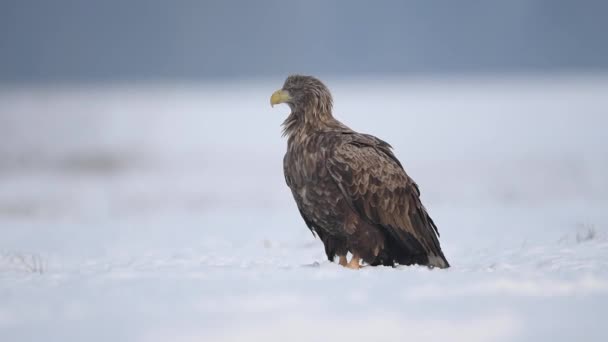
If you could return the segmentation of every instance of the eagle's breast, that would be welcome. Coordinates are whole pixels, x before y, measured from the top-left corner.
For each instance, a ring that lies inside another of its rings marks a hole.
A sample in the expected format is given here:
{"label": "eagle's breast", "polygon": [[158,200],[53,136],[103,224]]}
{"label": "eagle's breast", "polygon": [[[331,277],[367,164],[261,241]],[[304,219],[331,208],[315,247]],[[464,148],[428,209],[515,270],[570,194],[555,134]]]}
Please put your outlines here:
{"label": "eagle's breast", "polygon": [[315,225],[333,235],[341,235],[344,218],[344,198],[328,171],[326,165],[327,154],[331,149],[331,139],[323,134],[315,134],[307,137],[299,142],[290,142],[287,153],[284,159],[284,170],[287,181],[298,207]]}

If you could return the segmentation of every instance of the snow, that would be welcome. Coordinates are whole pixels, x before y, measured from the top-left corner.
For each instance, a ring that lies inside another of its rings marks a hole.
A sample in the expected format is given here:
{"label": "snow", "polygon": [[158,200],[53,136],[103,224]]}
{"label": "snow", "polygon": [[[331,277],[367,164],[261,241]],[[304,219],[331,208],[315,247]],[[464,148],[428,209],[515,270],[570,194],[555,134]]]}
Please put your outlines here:
{"label": "snow", "polygon": [[321,242],[314,239],[299,216],[283,179],[281,162],[285,147],[279,126],[289,108],[268,106],[269,96],[284,80],[162,85],[145,84],[72,87],[25,87],[0,89],[0,260],[0,341],[269,341],[382,340],[471,341],[606,340],[608,333],[604,320],[608,312],[608,152],[606,129],[608,122],[608,74],[430,79],[327,79],[334,94],[336,115],[352,127],[390,141],[411,176],[419,183],[425,205],[438,225],[444,250],[453,268],[435,271],[420,267],[344,269],[325,260]]}

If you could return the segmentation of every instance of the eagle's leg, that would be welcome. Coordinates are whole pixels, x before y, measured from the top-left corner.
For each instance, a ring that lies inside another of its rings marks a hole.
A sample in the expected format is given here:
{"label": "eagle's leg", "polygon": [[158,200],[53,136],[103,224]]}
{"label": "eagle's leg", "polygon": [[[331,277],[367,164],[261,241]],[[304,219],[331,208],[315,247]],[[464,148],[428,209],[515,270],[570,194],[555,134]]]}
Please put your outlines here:
{"label": "eagle's leg", "polygon": [[339,255],[339,265],[346,267],[347,265],[347,259],[346,255]]}
{"label": "eagle's leg", "polygon": [[345,267],[352,269],[357,269],[361,268],[360,261],[360,256],[357,254],[353,254],[353,255],[350,261]]}

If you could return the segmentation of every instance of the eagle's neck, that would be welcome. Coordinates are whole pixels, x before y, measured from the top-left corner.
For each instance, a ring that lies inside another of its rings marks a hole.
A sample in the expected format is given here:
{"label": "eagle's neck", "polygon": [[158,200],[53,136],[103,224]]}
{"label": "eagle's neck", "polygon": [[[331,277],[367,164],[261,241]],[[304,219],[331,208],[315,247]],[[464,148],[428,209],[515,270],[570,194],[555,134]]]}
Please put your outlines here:
{"label": "eagle's neck", "polygon": [[288,136],[288,142],[301,141],[306,137],[317,132],[343,131],[350,130],[349,128],[333,117],[332,112],[302,111],[293,110],[283,123],[283,136]]}

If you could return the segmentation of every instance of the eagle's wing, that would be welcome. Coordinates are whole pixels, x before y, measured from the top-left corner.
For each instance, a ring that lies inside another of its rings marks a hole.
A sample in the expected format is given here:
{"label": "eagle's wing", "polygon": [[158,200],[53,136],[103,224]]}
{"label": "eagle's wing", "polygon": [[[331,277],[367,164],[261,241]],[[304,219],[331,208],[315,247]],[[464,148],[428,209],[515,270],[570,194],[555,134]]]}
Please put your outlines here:
{"label": "eagle's wing", "polygon": [[383,228],[412,254],[424,254],[441,258],[448,266],[439,244],[437,227],[427,213],[419,198],[420,192],[415,182],[407,175],[399,162],[392,152],[389,144],[373,136],[361,134],[348,134],[347,142],[337,147],[332,156],[328,159],[326,164],[329,172],[352,208],[364,219]]}

